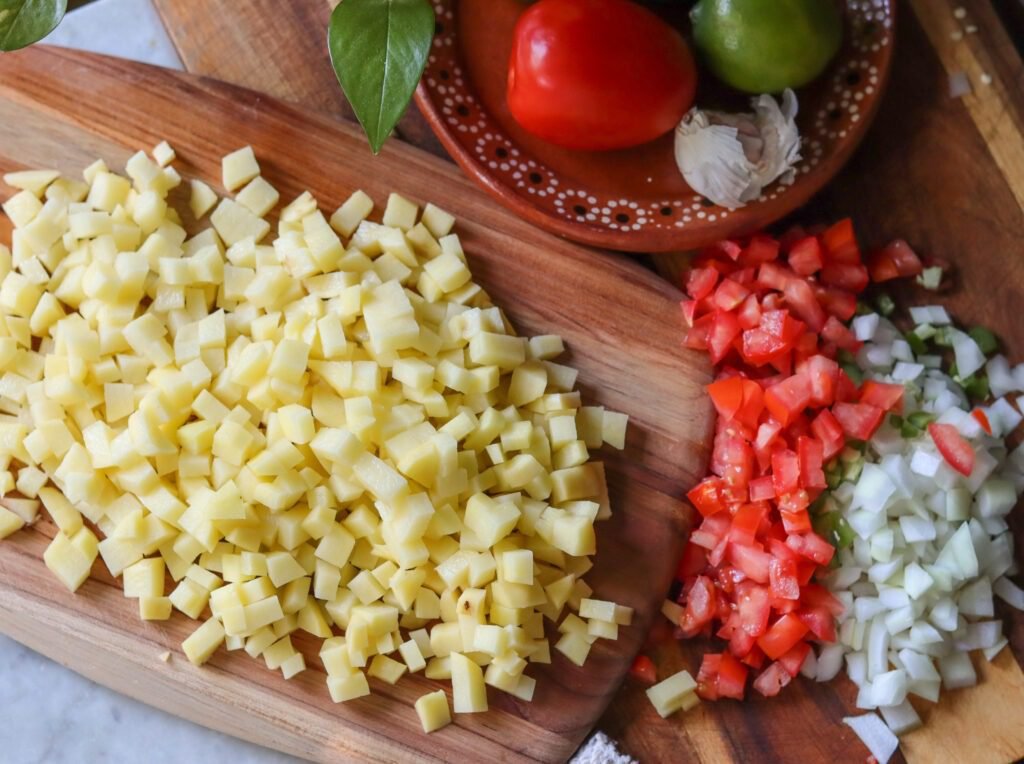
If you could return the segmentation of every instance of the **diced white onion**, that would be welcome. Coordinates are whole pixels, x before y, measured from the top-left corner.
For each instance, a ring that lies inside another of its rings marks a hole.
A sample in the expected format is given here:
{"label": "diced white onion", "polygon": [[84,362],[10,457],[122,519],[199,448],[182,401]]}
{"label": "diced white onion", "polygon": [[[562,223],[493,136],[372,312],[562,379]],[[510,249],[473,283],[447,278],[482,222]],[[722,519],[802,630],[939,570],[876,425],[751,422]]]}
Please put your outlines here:
{"label": "diced white onion", "polygon": [[858,716],[844,718],[843,722],[850,726],[880,764],[886,764],[898,747],[899,743],[898,739],[877,714],[871,713]]}
{"label": "diced white onion", "polygon": [[905,700],[899,704],[892,706],[881,706],[879,710],[886,724],[894,734],[898,736],[918,728],[922,723],[920,717],[909,701]]}
{"label": "diced white onion", "polygon": [[825,682],[830,681],[837,676],[843,665],[843,649],[841,645],[837,644],[830,644],[824,646],[818,656],[816,670],[817,668],[816,679],[819,682]]}
{"label": "diced white onion", "polygon": [[993,592],[1011,606],[1019,610],[1024,610],[1024,591],[1010,580],[1004,577],[997,579],[993,587]]}
{"label": "diced white onion", "polygon": [[879,326],[880,316],[876,313],[870,313],[854,317],[851,327],[858,341],[867,342],[874,339]]}
{"label": "diced white onion", "polygon": [[973,686],[977,683],[977,676],[968,654],[961,652],[952,652],[947,655],[940,657],[938,663],[940,673],[942,677],[942,684],[945,689],[955,689]]}

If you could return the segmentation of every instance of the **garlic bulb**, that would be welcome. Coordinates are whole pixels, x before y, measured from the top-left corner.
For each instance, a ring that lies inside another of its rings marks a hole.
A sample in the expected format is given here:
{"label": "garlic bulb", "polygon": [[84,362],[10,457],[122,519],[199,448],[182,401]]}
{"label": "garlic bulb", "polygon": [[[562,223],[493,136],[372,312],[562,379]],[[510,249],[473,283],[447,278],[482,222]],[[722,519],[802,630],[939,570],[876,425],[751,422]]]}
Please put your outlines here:
{"label": "garlic bulb", "polygon": [[752,99],[753,113],[731,114],[692,108],[677,127],[675,134],[675,157],[680,170],[692,189],[721,206],[734,210],[759,196],[764,188],[776,180],[786,184],[792,183],[795,174],[794,166],[800,159],[800,138],[795,122],[798,107],[796,97],[791,89],[783,92],[781,107],[771,95],[763,94]]}

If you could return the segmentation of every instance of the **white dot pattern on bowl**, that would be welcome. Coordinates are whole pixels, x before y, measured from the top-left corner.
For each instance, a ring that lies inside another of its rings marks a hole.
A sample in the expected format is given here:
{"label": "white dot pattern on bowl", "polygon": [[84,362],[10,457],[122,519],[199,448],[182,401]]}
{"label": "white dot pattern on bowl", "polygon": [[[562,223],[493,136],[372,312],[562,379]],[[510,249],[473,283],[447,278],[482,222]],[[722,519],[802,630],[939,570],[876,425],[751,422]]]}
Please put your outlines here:
{"label": "white dot pattern on bowl", "polygon": [[[679,230],[698,221],[705,223],[726,220],[731,212],[697,195],[684,199],[615,199],[598,195],[585,188],[563,187],[551,169],[524,154],[481,107],[466,82],[456,42],[454,7],[456,0],[435,0],[434,5],[438,29],[423,77],[430,97],[445,123],[458,134],[457,140],[501,183],[538,206],[546,207],[553,214],[574,222],[619,232],[647,229]],[[865,98],[872,101],[882,74],[874,62],[879,51],[892,46],[893,0],[845,0],[846,43],[831,68],[831,79],[821,87],[828,94],[814,114],[798,118],[803,138],[802,159],[795,170],[802,175],[810,174],[854,128],[863,115]],[[785,186],[777,183],[767,189],[751,205],[768,202],[785,193]]]}

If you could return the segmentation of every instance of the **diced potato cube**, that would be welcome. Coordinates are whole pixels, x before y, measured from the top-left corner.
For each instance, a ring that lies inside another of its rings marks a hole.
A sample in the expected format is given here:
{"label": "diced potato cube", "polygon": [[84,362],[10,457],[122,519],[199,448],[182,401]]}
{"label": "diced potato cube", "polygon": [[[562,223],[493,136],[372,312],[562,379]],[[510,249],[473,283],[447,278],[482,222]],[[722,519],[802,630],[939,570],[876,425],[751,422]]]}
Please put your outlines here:
{"label": "diced potato cube", "polygon": [[338,233],[346,237],[352,236],[358,226],[373,210],[373,200],[364,192],[357,189],[335,212],[331,217],[330,224]]}
{"label": "diced potato cube", "polygon": [[451,724],[451,717],[447,697],[442,689],[422,696],[416,700],[415,708],[425,733],[430,733]]}
{"label": "diced potato cube", "polygon": [[461,653],[453,652],[449,657],[454,701],[453,705],[455,713],[471,713],[487,711],[488,707],[486,688],[481,667]]}
{"label": "diced potato cube", "polygon": [[215,618],[209,618],[182,643],[182,648],[190,662],[198,666],[206,663],[216,650],[223,642],[226,635],[222,624]]}
{"label": "diced potato cube", "polygon": [[262,177],[256,176],[236,195],[236,201],[258,217],[262,218],[268,214],[279,201],[280,196],[276,189]]}
{"label": "diced potato cube", "polygon": [[234,191],[247,183],[260,174],[260,168],[251,146],[246,146],[222,158],[222,178],[224,187],[229,191]]}
{"label": "diced potato cube", "polygon": [[167,597],[159,596],[161,597],[143,597],[139,599],[140,615],[140,619],[148,621],[162,621],[167,620],[171,617],[172,609],[172,605],[171,600]]}
{"label": "diced potato cube", "polygon": [[82,527],[71,538],[59,531],[44,553],[44,563],[70,591],[75,592],[88,578],[93,563],[98,555],[98,540],[88,528]]}
{"label": "diced potato cube", "polygon": [[195,219],[198,220],[205,216],[217,204],[218,198],[216,193],[204,182],[197,180],[192,180],[190,186],[191,186],[190,209]]}
{"label": "diced potato cube", "polygon": [[345,676],[328,676],[327,680],[328,688],[332,699],[336,704],[369,695],[370,691],[366,675],[359,671]]}
{"label": "diced potato cube", "polygon": [[4,507],[0,507],[0,540],[6,538],[22,528],[25,524],[24,520],[14,513]]}
{"label": "diced potato cube", "polygon": [[415,225],[418,210],[417,206],[407,199],[396,193],[391,193],[389,197],[382,220],[383,225],[399,228],[406,232]]}
{"label": "diced potato cube", "polygon": [[646,694],[661,717],[665,718],[679,710],[692,707],[693,701],[696,697],[696,683],[688,671],[683,670],[654,685],[646,690]]}
{"label": "diced potato cube", "polygon": [[407,670],[406,664],[396,661],[384,655],[376,655],[366,673],[370,676],[375,677],[392,685],[396,683]]}
{"label": "diced potato cube", "polygon": [[532,585],[534,581],[534,564],[533,551],[526,549],[506,551],[501,556],[502,573],[505,580],[511,583]]}
{"label": "diced potato cube", "polygon": [[142,560],[125,569],[123,576],[124,596],[134,598],[155,598],[162,597],[164,592],[164,579],[166,568],[163,558],[156,557]]}

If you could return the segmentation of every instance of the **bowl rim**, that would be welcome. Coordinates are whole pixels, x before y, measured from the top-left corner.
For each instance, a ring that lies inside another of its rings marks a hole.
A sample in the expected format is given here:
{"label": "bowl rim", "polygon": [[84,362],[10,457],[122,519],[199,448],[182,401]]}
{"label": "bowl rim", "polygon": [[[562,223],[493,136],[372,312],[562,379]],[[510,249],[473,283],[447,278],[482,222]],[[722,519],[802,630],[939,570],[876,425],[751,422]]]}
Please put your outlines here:
{"label": "bowl rim", "polygon": [[[739,228],[733,221],[716,222],[696,229],[665,230],[617,231],[556,217],[516,193],[480,164],[471,152],[456,139],[454,130],[449,130],[424,76],[413,93],[416,104],[434,134],[457,165],[493,198],[527,221],[560,237],[594,247],[643,254],[653,254],[696,249],[718,239],[749,234],[768,226],[803,206],[837,175],[861,143],[871,126],[887,91],[896,41],[898,12],[896,0],[886,0],[890,29],[889,43],[879,51],[879,67],[876,97],[871,100],[858,123],[857,129],[798,182],[777,196],[776,203],[744,207],[744,222]],[[455,55],[461,58],[462,52],[460,45]],[[473,89],[467,80],[467,89]]]}

